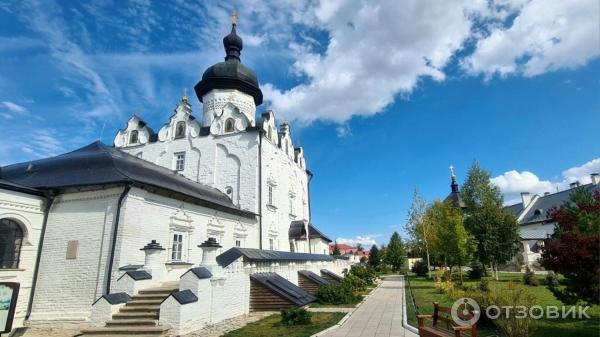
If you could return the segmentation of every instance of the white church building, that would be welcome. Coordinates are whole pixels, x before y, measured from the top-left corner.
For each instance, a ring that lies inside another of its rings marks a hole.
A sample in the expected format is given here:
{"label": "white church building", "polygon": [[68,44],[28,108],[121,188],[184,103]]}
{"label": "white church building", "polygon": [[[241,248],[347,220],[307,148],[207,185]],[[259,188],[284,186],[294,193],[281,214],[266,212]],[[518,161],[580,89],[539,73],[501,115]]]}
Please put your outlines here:
{"label": "white church building", "polygon": [[[20,283],[20,292],[14,316],[13,328],[25,325],[59,322],[103,324],[112,317],[138,317],[130,301],[143,299],[156,311],[152,327],[170,327],[178,334],[259,308],[263,304],[251,302],[252,289],[288,282],[297,288],[301,276],[322,277],[339,275],[349,262],[334,260],[329,254],[328,243],[332,241],[311,223],[309,188],[312,174],[307,167],[302,147],[294,147],[287,121],[278,127],[272,110],[256,115],[263,98],[256,75],[241,63],[240,55],[243,45],[234,25],[223,41],[226,53],[225,61],[209,67],[194,88],[202,109],[195,112],[185,93],[166,123],[155,131],[138,116],[131,117],[124,128],[118,131],[112,147],[98,142],[59,156],[1,167],[0,175],[0,282]],[[294,305],[303,305],[311,301],[309,294],[300,299],[276,294]],[[148,289],[167,290],[159,303]],[[202,300],[208,292],[213,300]],[[102,329],[114,329],[115,323]]]}

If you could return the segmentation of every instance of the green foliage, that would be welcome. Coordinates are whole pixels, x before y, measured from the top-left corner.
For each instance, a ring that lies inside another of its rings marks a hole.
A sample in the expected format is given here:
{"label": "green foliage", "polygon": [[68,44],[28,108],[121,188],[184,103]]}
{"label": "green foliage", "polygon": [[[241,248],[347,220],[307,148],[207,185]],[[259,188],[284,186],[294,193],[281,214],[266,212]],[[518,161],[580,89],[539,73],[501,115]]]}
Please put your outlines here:
{"label": "green foliage", "polygon": [[415,262],[410,270],[418,276],[425,276],[428,274],[429,270],[429,269],[426,262],[420,260],[420,261]]}
{"label": "green foliage", "polygon": [[472,280],[482,279],[481,278],[486,275],[486,271],[484,265],[478,261],[473,261],[470,266],[471,270],[468,273],[468,278]]}
{"label": "green foliage", "polygon": [[405,251],[400,236],[397,232],[394,232],[391,237],[389,243],[387,247],[387,251],[385,257],[385,262],[390,265],[393,271],[396,272],[400,271],[404,264],[406,259],[405,256]]}
{"label": "green foliage", "polygon": [[464,266],[469,260],[475,248],[473,239],[466,230],[463,223],[463,217],[460,209],[453,207],[451,203],[442,202],[437,200],[429,206],[426,215],[426,221],[433,224],[435,233],[435,238],[432,243],[432,252],[437,255],[441,261],[445,261],[448,266]]}
{"label": "green foliage", "polygon": [[546,276],[545,279],[545,285],[550,289],[556,289],[559,285],[559,281],[557,276],[553,271],[549,271]]}
{"label": "green foliage", "polygon": [[381,259],[380,252],[377,246],[378,245],[373,245],[370,250],[370,254],[368,260],[368,264],[378,272],[381,264]]}
{"label": "green foliage", "polygon": [[534,286],[538,286],[539,284],[539,282],[535,275],[535,273],[527,266],[523,275],[523,283],[526,285]]}
{"label": "green foliage", "polygon": [[467,179],[464,184],[461,193],[466,206],[465,226],[477,243],[476,255],[478,260],[485,264],[491,264],[497,272],[498,265],[508,262],[518,252],[519,238],[519,228],[515,216],[507,212],[503,207],[503,198],[499,188],[490,182],[490,173],[481,168],[475,161],[468,172]]}
{"label": "green foliage", "polygon": [[[491,290],[488,296],[484,307],[493,304],[501,308],[504,306],[513,306],[511,307],[523,306],[529,308],[536,304],[535,297],[523,286],[510,282],[507,289],[495,290]],[[517,310],[510,310],[506,316],[506,311],[502,311],[502,313],[494,322],[507,337],[528,337],[533,328],[533,319],[528,314],[524,317],[518,316]]]}
{"label": "green foliage", "polygon": [[315,295],[320,303],[325,304],[332,304],[336,305],[341,304],[349,304],[358,303],[361,298],[355,294],[355,290],[352,285],[348,282],[342,282],[340,283],[335,283],[319,287],[316,292]]}
{"label": "green foliage", "polygon": [[355,275],[349,274],[344,278],[343,283],[347,283],[356,291],[363,291],[367,289],[368,284],[365,280]]}
{"label": "green foliage", "polygon": [[335,256],[340,256],[341,254],[337,241],[336,241],[333,248],[332,255]]}
{"label": "green foliage", "polygon": [[489,283],[490,279],[486,277],[482,277],[478,285],[478,289],[483,292],[487,292],[490,290]]}
{"label": "green foliage", "polygon": [[352,265],[349,271],[347,272],[347,276],[355,276],[359,278],[365,282],[369,286],[374,285],[377,275],[371,267],[367,265]]}
{"label": "green foliage", "polygon": [[311,324],[311,318],[312,314],[303,308],[298,308],[292,307],[294,308],[285,309],[281,310],[281,324],[290,326],[293,325],[304,325]]}

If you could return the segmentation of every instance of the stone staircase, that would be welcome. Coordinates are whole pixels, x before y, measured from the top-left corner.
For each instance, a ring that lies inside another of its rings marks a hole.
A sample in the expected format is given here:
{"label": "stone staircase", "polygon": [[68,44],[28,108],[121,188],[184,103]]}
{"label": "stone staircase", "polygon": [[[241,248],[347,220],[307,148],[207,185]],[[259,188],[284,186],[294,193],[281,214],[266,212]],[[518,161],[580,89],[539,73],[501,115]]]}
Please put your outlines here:
{"label": "stone staircase", "polygon": [[148,337],[156,337],[169,336],[168,332],[170,328],[159,324],[158,319],[159,319],[160,303],[172,292],[178,290],[177,285],[171,284],[166,284],[159,287],[142,290],[121,308],[118,313],[114,314],[111,320],[107,321],[104,327],[93,327],[82,330],[82,336],[107,337],[121,337],[125,336]]}

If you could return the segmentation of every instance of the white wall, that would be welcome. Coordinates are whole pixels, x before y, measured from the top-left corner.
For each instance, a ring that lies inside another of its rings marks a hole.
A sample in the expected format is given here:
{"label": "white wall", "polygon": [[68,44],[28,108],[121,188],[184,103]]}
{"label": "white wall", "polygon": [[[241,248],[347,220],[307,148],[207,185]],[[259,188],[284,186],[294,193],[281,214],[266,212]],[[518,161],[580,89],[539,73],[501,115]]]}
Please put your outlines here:
{"label": "white wall", "polygon": [[[33,308],[30,320],[33,324],[51,320],[70,321],[79,321],[89,319],[92,303],[102,295],[107,269],[106,265],[110,247],[111,235],[115,219],[117,202],[123,188],[111,188],[111,189],[63,194],[56,198],[48,217],[36,292],[34,296]],[[78,241],[78,253],[75,259],[66,259],[67,245],[70,240]]]}
{"label": "white wall", "polygon": [[22,193],[4,189],[0,189],[0,219],[10,219],[18,223],[23,231],[24,238],[21,250],[19,264],[17,269],[0,269],[0,282],[16,282],[20,284],[19,296],[17,300],[17,305],[13,322],[13,329],[19,327],[23,326],[23,321],[25,317],[30,295],[38,249],[43,220],[43,209],[45,206],[44,198],[37,196]]}
{"label": "white wall", "polygon": [[[184,241],[183,262],[197,265],[202,260],[202,250],[198,246],[209,237],[216,237],[218,242],[222,245],[221,252],[235,246],[235,240],[242,240],[242,247],[257,248],[258,223],[256,219],[251,219],[222,212],[158,195],[138,188],[132,188],[123,203],[121,213],[122,217],[119,229],[113,274],[114,280],[123,273],[118,271],[119,267],[131,264],[136,265],[144,264],[144,252],[139,250],[152,240],[156,240],[166,249],[162,255],[165,263],[171,262],[172,242],[172,231],[187,233],[187,237]],[[169,280],[178,280],[182,273],[188,270],[190,266],[167,265]]]}

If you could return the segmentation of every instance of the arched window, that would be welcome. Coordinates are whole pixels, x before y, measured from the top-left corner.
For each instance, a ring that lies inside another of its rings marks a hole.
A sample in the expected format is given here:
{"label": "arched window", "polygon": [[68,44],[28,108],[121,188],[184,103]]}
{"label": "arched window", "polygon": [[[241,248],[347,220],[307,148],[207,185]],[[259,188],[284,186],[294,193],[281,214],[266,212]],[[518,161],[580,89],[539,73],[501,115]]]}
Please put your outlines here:
{"label": "arched window", "polygon": [[0,219],[0,269],[16,269],[19,265],[20,255],[23,238],[23,231],[18,223],[9,219]]}
{"label": "arched window", "polygon": [[271,140],[272,140],[272,128],[270,125],[268,128],[268,139]]}
{"label": "arched window", "polygon": [[225,125],[225,133],[229,133],[234,132],[234,120],[231,118],[230,118],[226,120]]}
{"label": "arched window", "polygon": [[186,135],[185,134],[186,125],[184,121],[179,121],[176,126],[175,139],[182,138]]}
{"label": "arched window", "polygon": [[138,142],[138,132],[137,130],[133,130],[132,132],[131,130],[129,142],[131,144],[137,144]]}

